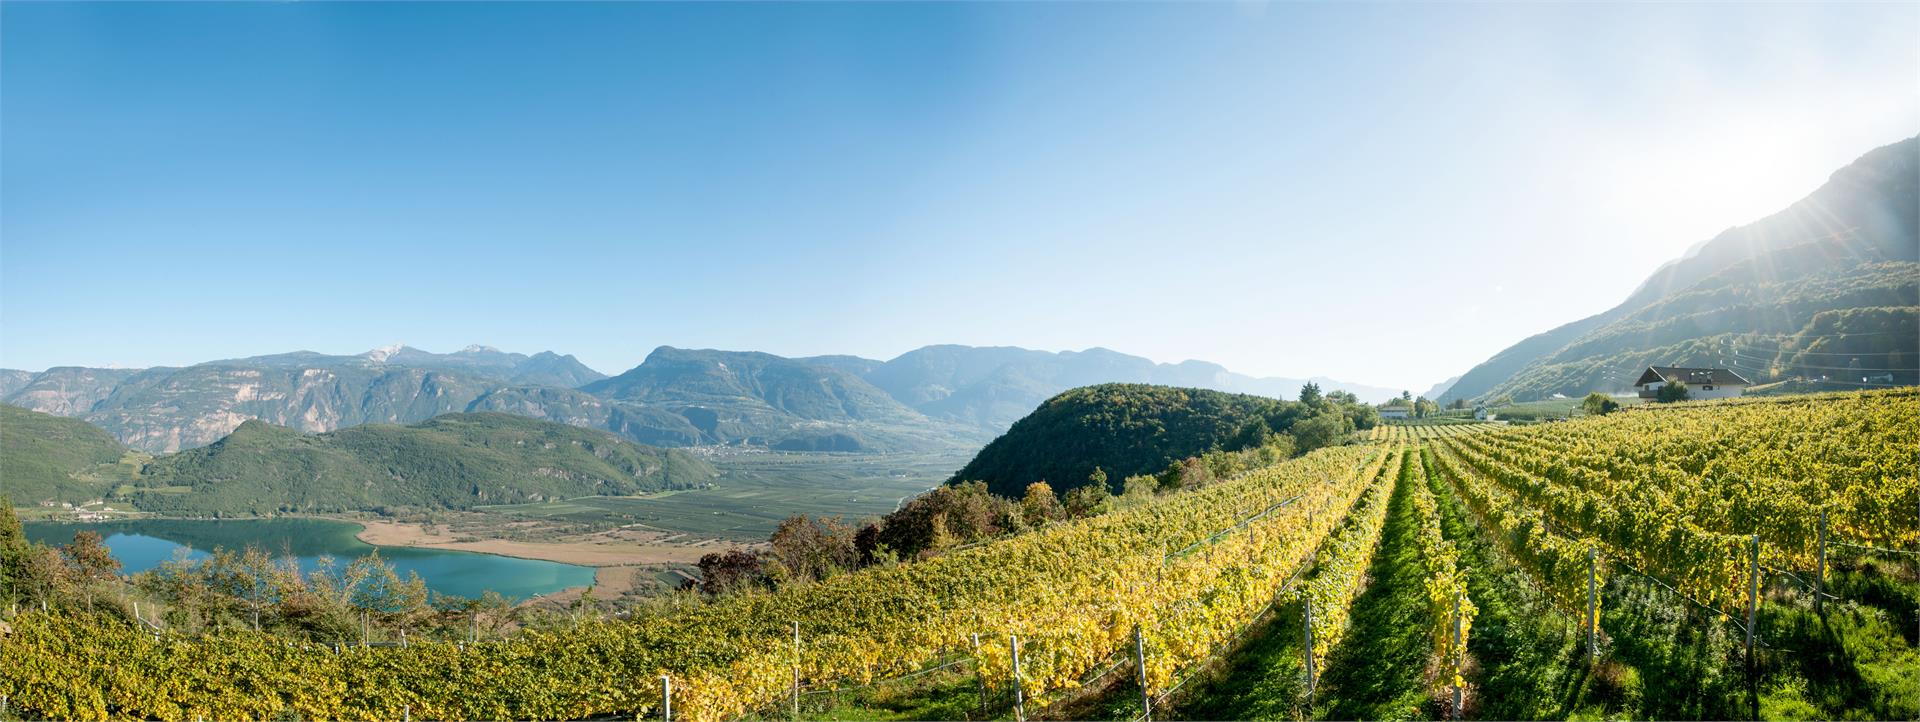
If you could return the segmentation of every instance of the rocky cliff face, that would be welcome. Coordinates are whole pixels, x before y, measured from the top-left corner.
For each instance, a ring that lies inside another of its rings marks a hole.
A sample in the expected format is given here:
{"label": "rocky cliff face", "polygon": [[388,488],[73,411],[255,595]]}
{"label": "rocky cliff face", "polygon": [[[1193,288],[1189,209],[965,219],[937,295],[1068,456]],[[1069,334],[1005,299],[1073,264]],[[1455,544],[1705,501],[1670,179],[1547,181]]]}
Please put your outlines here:
{"label": "rocky cliff face", "polygon": [[508,354],[480,347],[452,354],[434,354],[400,346],[356,356],[333,356],[302,352],[207,363],[184,368],[133,370],[62,367],[35,374],[11,371],[1,378],[4,403],[55,415],[80,418],[101,427],[131,447],[158,453],[204,446],[227,435],[251,418],[309,433],[325,432],[367,423],[415,423],[446,413],[466,411],[475,400],[523,378],[559,382],[602,377],[569,356]]}

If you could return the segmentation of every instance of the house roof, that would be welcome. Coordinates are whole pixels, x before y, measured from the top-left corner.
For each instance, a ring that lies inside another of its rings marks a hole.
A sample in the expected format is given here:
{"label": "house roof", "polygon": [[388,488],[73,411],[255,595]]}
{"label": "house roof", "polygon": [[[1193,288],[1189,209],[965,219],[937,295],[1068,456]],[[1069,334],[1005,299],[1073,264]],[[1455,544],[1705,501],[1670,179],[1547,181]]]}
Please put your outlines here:
{"label": "house roof", "polygon": [[1650,366],[1634,384],[1640,386],[1655,382],[1680,382],[1689,385],[1746,385],[1751,383],[1731,370],[1722,368],[1697,368]]}

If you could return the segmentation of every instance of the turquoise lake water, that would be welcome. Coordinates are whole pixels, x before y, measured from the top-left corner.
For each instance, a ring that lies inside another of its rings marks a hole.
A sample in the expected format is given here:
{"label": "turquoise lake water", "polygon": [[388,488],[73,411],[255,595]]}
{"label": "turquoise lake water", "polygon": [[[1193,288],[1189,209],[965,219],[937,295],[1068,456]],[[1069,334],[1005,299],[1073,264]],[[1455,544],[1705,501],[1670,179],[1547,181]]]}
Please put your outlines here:
{"label": "turquoise lake water", "polygon": [[127,574],[149,570],[172,558],[184,548],[192,559],[205,558],[212,548],[242,549],[253,546],[278,556],[295,555],[304,570],[313,571],[322,555],[331,556],[341,565],[378,550],[382,559],[391,564],[402,577],[416,571],[433,593],[477,597],[490,590],[516,600],[592,584],[595,571],[591,567],[466,552],[399,547],[376,547],[356,539],[357,524],[317,519],[261,519],[257,520],[144,520],[89,523],[59,522],[26,522],[25,531],[30,540],[51,544],[65,544],[77,530],[90,530],[100,534]]}

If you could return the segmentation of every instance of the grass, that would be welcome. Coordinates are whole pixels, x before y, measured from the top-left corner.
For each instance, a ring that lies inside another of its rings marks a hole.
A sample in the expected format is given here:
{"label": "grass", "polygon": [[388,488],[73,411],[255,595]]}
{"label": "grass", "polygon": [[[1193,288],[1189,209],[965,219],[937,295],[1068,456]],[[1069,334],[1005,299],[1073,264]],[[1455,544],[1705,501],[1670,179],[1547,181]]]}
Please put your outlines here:
{"label": "grass", "polygon": [[1435,480],[1447,536],[1460,547],[1472,598],[1481,609],[1468,648],[1479,666],[1469,676],[1468,716],[1486,719],[1910,719],[1920,716],[1920,655],[1899,620],[1911,619],[1920,596],[1920,580],[1911,561],[1870,559],[1844,561],[1830,572],[1831,592],[1845,599],[1829,603],[1824,617],[1813,610],[1811,596],[1772,574],[1759,609],[1758,637],[1763,644],[1748,675],[1743,632],[1729,621],[1621,568],[1609,578],[1602,599],[1600,660],[1589,664],[1576,620],[1549,605],[1531,582],[1470,518],[1449,488]]}
{"label": "grass", "polygon": [[780,521],[794,514],[844,517],[851,521],[892,512],[900,502],[940,484],[967,461],[963,453],[861,455],[776,452],[732,455],[709,460],[722,474],[711,487],[634,497],[587,497],[543,503],[480,507],[483,512],[604,527],[639,524],[666,531],[741,541],[762,541],[775,530]]}

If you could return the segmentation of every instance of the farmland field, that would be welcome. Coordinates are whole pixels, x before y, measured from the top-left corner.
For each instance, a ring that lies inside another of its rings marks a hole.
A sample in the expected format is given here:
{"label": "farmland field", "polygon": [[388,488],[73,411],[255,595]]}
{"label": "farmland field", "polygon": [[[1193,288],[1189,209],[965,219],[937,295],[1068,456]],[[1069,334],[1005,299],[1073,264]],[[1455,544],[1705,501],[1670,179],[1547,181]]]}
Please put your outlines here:
{"label": "farmland field", "polygon": [[[662,688],[632,681],[671,678],[676,720],[788,717],[798,683],[808,719],[913,716],[1138,719],[1144,695],[1160,719],[1275,718],[1695,719],[1760,718],[1910,719],[1920,712],[1920,489],[1913,450],[1920,445],[1920,392],[1903,390],[1646,407],[1546,426],[1451,425],[1394,427],[1379,439],[1323,450],[1135,505],[929,556],[761,592],[642,605],[624,619],[583,614],[494,643],[466,648],[422,632],[412,647],[337,651],[236,632],[154,637],[133,627],[61,610],[17,616],[5,651],[22,662],[0,669],[0,693],[56,717],[569,717],[660,715]],[[898,459],[850,472],[841,466],[799,467],[819,490],[877,476],[912,478],[913,467]],[[797,460],[772,456],[729,467],[742,480],[795,472]],[[152,685],[189,659],[228,671],[187,685]],[[308,683],[271,695],[251,694],[287,674]],[[298,692],[316,682],[344,692],[319,697]],[[706,489],[633,503],[698,498]],[[797,506],[793,490],[766,503]],[[594,513],[551,505],[557,515]]]}
{"label": "farmland field", "polygon": [[740,453],[710,459],[723,474],[710,488],[669,492],[641,497],[589,497],[542,503],[482,507],[481,511],[522,517],[606,525],[640,524],[664,531],[739,541],[763,541],[785,517],[797,514],[846,517],[851,521],[892,512],[900,502],[940,484],[968,460],[966,453],[867,455],[776,453]]}

